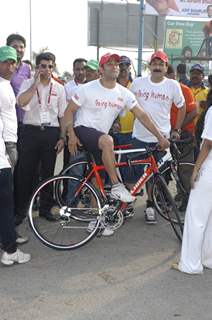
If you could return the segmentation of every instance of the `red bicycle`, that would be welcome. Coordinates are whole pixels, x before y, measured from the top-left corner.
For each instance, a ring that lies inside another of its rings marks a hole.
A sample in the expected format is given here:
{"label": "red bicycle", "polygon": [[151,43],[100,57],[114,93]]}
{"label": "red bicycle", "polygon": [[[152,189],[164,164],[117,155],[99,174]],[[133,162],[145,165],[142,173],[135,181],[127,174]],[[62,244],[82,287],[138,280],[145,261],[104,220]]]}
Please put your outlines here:
{"label": "red bicycle", "polygon": [[[124,220],[124,212],[129,204],[112,199],[109,192],[105,189],[101,174],[105,169],[103,165],[97,165],[92,156],[90,155],[88,161],[79,161],[77,164],[83,169],[83,173],[80,177],[65,175],[54,176],[41,183],[35,191],[30,202],[29,211],[29,222],[36,236],[46,245],[52,248],[62,250],[67,250],[79,248],[91,240],[99,233],[101,234],[102,226],[109,224],[112,228],[116,229],[121,226]],[[183,231],[183,225],[176,205],[167,186],[166,182],[159,170],[158,166],[155,160],[154,155],[156,148],[152,149],[123,149],[114,151],[118,155],[125,154],[129,155],[127,161],[118,162],[114,165],[118,168],[125,167],[130,167],[132,171],[135,166],[145,166],[144,172],[131,189],[131,194],[135,196],[139,195],[146,182],[151,178],[153,183],[152,197],[156,208],[159,207],[158,213],[164,218],[169,221],[178,239],[181,240]],[[33,204],[39,192],[51,188],[58,208],[54,213],[57,220],[54,222],[50,222],[39,216],[39,212],[33,210]],[[91,221],[95,222],[91,233],[86,232],[88,225]],[[96,186],[90,181],[95,177]],[[138,156],[146,157],[142,160],[137,160]],[[64,194],[64,185],[69,186]],[[166,162],[167,154],[162,158]]]}

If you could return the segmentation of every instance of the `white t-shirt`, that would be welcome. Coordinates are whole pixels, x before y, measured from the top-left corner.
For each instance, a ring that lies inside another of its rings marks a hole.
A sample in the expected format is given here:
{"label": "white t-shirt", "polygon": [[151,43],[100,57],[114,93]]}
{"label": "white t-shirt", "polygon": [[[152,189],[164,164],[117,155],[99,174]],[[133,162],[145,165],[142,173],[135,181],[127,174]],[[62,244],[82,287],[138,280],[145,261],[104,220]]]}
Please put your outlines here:
{"label": "white t-shirt", "polygon": [[2,120],[1,116],[0,118],[0,169],[9,168],[10,166],[6,153],[5,144],[3,137],[4,126]]}
{"label": "white t-shirt", "polygon": [[[206,114],[204,125],[204,129],[201,138],[202,136],[202,139],[212,140],[212,105],[208,110]],[[212,169],[212,150],[211,150],[208,155],[204,162],[203,161],[202,167],[206,167]]]}
{"label": "white t-shirt", "polygon": [[78,88],[82,85],[83,85],[82,83],[78,83],[74,80],[70,80],[72,81],[67,82],[64,86],[66,94],[66,97],[67,101],[70,101],[72,97],[75,93]]}
{"label": "white t-shirt", "polygon": [[[59,126],[58,118],[62,118],[67,105],[64,87],[53,79],[52,79],[48,86],[44,86],[39,82],[38,88],[39,98],[37,92],[35,92],[30,102],[23,108],[25,111],[23,122],[24,124],[37,125],[41,125],[40,113],[40,109],[44,107],[49,111],[50,121],[50,126],[55,127]],[[32,85],[35,79],[27,79],[29,80],[24,80],[22,84],[19,92],[17,98],[17,102],[20,94],[28,90]],[[51,87],[51,82],[52,84],[52,90]],[[40,98],[41,106],[39,100]]]}
{"label": "white t-shirt", "polygon": [[5,142],[17,142],[17,121],[15,105],[16,104],[16,100],[13,89],[12,88],[10,84],[10,81],[0,77],[0,114],[4,129],[3,132],[3,138]]}
{"label": "white t-shirt", "polygon": [[[171,79],[165,78],[159,83],[155,83],[151,81],[150,76],[143,78],[140,77],[134,80],[131,87],[131,91],[136,95],[137,100],[139,104],[146,112],[152,119],[162,134],[163,134],[168,138],[170,134],[171,127],[170,120],[170,111],[173,102],[179,108],[183,107],[184,101],[185,101],[179,83],[176,81]],[[133,136],[139,140],[147,142],[157,142],[157,139],[136,119],[134,123]]]}
{"label": "white t-shirt", "polygon": [[102,86],[99,79],[90,82],[80,87],[72,98],[72,99],[79,107],[77,111],[75,120],[74,127],[83,126],[96,129],[104,133],[108,133],[114,121],[118,115],[124,111],[125,107],[129,110],[136,106],[137,102],[135,96],[126,88],[117,83],[115,88],[109,89]]}

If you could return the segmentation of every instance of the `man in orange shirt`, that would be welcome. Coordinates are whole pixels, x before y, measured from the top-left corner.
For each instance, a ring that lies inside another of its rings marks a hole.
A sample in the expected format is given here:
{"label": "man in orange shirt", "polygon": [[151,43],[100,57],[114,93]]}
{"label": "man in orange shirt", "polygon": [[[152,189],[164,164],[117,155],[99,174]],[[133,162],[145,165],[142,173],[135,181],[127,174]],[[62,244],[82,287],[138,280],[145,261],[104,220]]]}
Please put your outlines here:
{"label": "man in orange shirt", "polygon": [[[197,115],[197,108],[194,96],[190,88],[181,83],[180,84],[183,95],[185,99],[186,110],[186,114],[183,122],[181,134],[181,139],[186,139],[190,137],[194,137],[195,129],[195,118]],[[182,154],[180,160],[181,162],[185,162],[194,163],[194,150],[193,145],[190,143],[181,146],[180,150]],[[190,179],[192,172],[181,172],[181,177],[183,180],[188,192],[190,191]],[[173,103],[171,110],[171,128],[175,128],[177,116],[178,109]],[[176,79],[174,68],[169,64],[167,71],[167,77],[171,79]],[[187,199],[184,200],[180,209],[181,209],[183,212],[187,204]]]}
{"label": "man in orange shirt", "polygon": [[[181,83],[180,82],[181,89],[185,99],[186,107],[186,114],[185,118],[183,122],[181,136],[187,137],[192,136],[194,136],[195,126],[195,118],[197,115],[197,108],[196,103],[194,97],[190,88],[185,85]],[[171,128],[175,128],[176,121],[178,109],[177,108],[173,103],[171,111]],[[170,64],[168,67],[167,73],[167,77],[171,79],[175,79],[176,78],[174,69]]]}

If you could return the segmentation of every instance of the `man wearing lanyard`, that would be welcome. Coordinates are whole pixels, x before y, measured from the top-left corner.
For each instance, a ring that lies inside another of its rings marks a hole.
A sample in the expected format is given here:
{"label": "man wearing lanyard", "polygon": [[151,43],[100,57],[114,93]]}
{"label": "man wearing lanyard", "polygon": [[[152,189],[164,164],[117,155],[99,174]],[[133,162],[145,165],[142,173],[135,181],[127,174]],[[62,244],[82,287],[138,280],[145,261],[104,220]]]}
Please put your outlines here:
{"label": "man wearing lanyard", "polygon": [[[36,70],[34,78],[29,80],[24,81],[20,89],[17,99],[19,105],[24,108],[25,112],[23,120],[23,133],[21,139],[18,172],[18,176],[16,188],[16,199],[15,208],[17,217],[16,218],[17,223],[22,221],[26,215],[27,208],[32,192],[33,184],[39,163],[41,178],[43,180],[53,175],[55,166],[56,156],[64,147],[64,126],[63,119],[66,103],[65,91],[62,85],[52,79],[52,72],[55,66],[55,56],[49,52],[39,54],[36,58]],[[39,214],[50,221],[55,221],[54,217],[50,211],[54,203],[51,190],[45,190],[40,196],[40,207]]]}

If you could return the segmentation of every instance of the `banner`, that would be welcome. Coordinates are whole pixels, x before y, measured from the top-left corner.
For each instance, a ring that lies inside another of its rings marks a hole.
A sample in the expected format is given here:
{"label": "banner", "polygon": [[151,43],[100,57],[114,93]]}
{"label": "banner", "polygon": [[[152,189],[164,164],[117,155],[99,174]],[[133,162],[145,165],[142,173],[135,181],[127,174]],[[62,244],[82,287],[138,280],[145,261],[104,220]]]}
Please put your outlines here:
{"label": "banner", "polygon": [[[185,62],[189,65],[190,64],[200,63],[208,65],[209,62],[201,61],[201,57],[207,56],[211,56],[212,52],[207,52],[207,50],[211,50],[211,47],[207,45],[207,40],[208,38],[206,32],[205,34],[205,29],[208,23],[209,22],[203,21],[194,21],[172,20],[166,20],[166,27],[164,45],[164,50],[169,57],[170,61],[172,61],[172,57],[178,57],[176,56],[182,57],[182,60],[178,60],[175,64],[182,63],[180,62]],[[189,61],[189,57],[196,57],[196,56],[200,57],[198,61]]]}
{"label": "banner", "polygon": [[183,17],[206,18],[212,18],[212,0],[146,0],[145,8],[144,12],[145,14],[156,15],[170,15]]}

